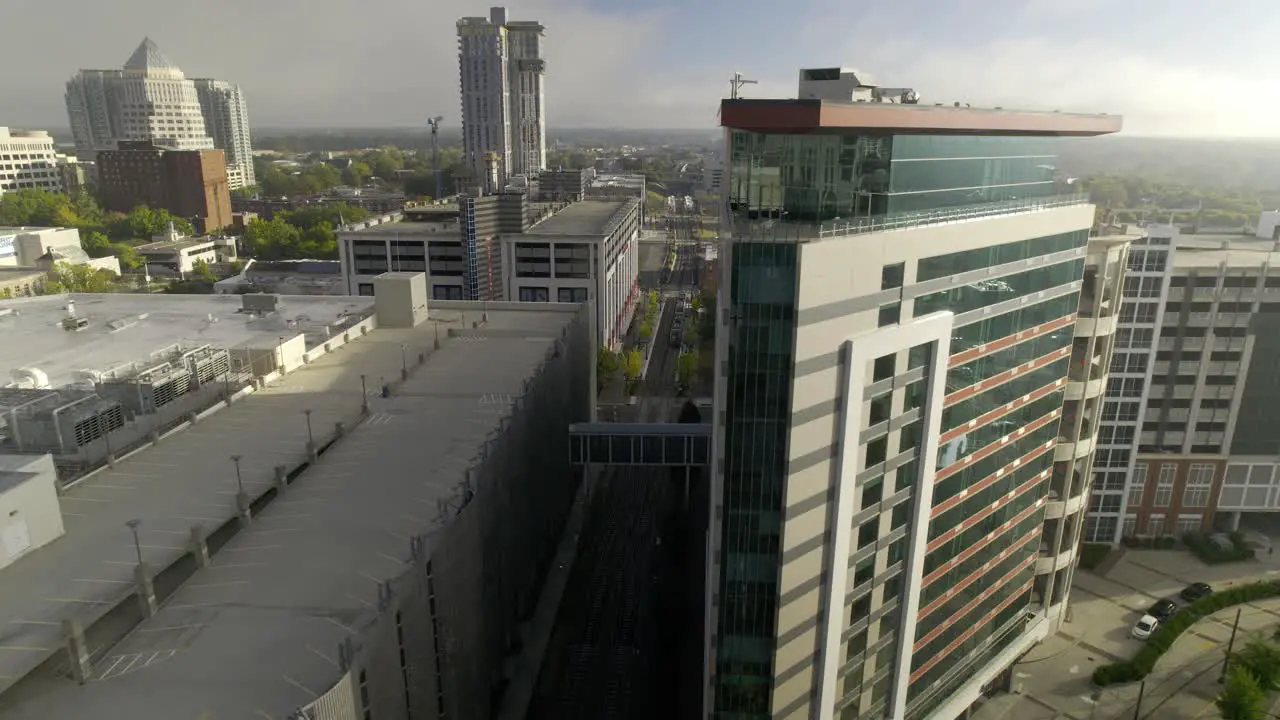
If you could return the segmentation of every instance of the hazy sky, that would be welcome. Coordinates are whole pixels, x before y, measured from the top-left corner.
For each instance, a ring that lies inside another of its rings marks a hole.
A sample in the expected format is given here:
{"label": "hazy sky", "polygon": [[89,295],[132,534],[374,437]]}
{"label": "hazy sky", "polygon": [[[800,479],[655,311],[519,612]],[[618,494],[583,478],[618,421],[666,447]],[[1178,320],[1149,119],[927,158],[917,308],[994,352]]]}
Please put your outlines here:
{"label": "hazy sky", "polygon": [[[541,20],[547,27],[547,112],[551,127],[713,127],[718,99],[727,94],[727,78],[736,70],[761,83],[746,90],[749,97],[794,97],[798,68],[843,65],[869,71],[883,85],[916,87],[924,101],[1123,113],[1129,133],[1206,136],[1280,136],[1280,100],[1275,91],[1280,64],[1274,33],[1280,5],[1266,0],[1230,0],[1231,12],[1220,12],[1198,0],[576,0],[510,0],[510,18]],[[214,77],[242,84],[248,95],[251,121],[257,126],[421,126],[428,115],[440,114],[455,128],[459,120],[455,19],[488,14],[488,4],[456,0],[0,0],[0,126],[65,127],[64,82],[80,68],[119,68],[146,34],[190,77]]]}

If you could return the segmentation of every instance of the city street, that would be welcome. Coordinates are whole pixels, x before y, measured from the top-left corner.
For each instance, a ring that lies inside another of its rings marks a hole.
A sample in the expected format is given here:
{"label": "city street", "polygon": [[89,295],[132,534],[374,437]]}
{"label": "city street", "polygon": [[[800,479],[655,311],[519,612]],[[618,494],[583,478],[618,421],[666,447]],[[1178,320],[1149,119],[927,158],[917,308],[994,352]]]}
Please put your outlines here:
{"label": "city street", "polygon": [[[690,667],[680,659],[697,653],[701,641],[702,559],[706,506],[695,498],[689,511],[683,503],[683,469],[677,479],[669,468],[598,468],[588,496],[585,521],[529,713],[529,720],[596,720],[603,718],[693,717],[697,709],[697,686],[686,688]],[[661,310],[650,343],[647,371],[635,390],[633,402],[602,410],[601,419],[625,422],[674,422],[683,400],[674,393],[678,348],[670,344],[671,329],[679,309],[678,293],[695,285],[702,264],[691,248],[678,251],[675,272],[643,272],[641,291],[658,290]],[[642,248],[665,257],[666,243],[645,243]]]}
{"label": "city street", "polygon": [[[1097,666],[1132,657],[1142,644],[1128,635],[1133,624],[1155,600],[1168,597],[1176,600],[1178,592],[1190,582],[1207,582],[1217,590],[1255,581],[1280,579],[1280,564],[1265,556],[1260,560],[1207,567],[1185,551],[1130,550],[1104,577],[1082,570],[1076,574],[1068,620],[1058,635],[1049,638],[1014,667],[1013,693],[992,698],[973,715],[973,720],[1127,720],[1134,717],[1158,720],[1212,720],[1219,717],[1213,702],[1220,687],[1218,681],[1237,608],[1228,608],[1198,622],[1179,638],[1148,677],[1138,709],[1139,684],[1110,686],[1097,692],[1090,679]],[[1242,604],[1237,649],[1253,634],[1268,634],[1280,624],[1280,598]]]}

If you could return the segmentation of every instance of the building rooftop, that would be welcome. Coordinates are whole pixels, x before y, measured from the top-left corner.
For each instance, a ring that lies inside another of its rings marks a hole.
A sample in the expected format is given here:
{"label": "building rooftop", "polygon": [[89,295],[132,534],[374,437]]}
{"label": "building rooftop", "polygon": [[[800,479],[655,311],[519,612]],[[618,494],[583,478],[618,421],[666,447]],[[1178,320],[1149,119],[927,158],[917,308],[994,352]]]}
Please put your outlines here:
{"label": "building rooftop", "polygon": [[970,134],[1028,136],[1093,136],[1120,132],[1123,118],[1117,115],[1030,111],[995,108],[974,108],[945,105],[908,104],[881,102],[843,102],[819,99],[726,99],[721,102],[721,126],[757,132],[778,133],[837,132],[855,129],[908,134]]}
{"label": "building rooftop", "polygon": [[201,236],[197,237],[184,237],[177,240],[168,240],[158,241],[142,244],[135,247],[136,252],[154,252],[180,250],[212,244],[214,242],[214,238],[210,236]]}
{"label": "building rooftop", "polygon": [[1235,233],[1198,233],[1178,235],[1172,262],[1175,269],[1213,269],[1223,263],[1229,266],[1254,267],[1267,263],[1273,267],[1280,267],[1280,243],[1270,239]]}
{"label": "building rooftop", "polygon": [[627,204],[625,201],[606,201],[586,200],[573,203],[541,222],[525,230],[524,235],[551,236],[603,236],[607,225],[617,212]]}
{"label": "building rooftop", "polygon": [[[89,716],[180,718],[283,718],[328,689],[339,677],[338,646],[377,615],[378,584],[402,574],[410,557],[410,538],[430,531],[440,500],[451,496],[483,444],[579,309],[560,304],[487,304],[488,323],[472,330],[479,304],[434,302],[427,322],[413,330],[379,330],[288,375],[265,392],[255,393],[168,440],[71,489],[61,500],[68,512],[66,538],[6,569],[0,587],[0,626],[11,628],[0,647],[48,648],[48,652],[0,652],[0,679],[25,672],[59,650],[59,618],[128,593],[134,549],[124,520],[138,516],[146,562],[158,566],[181,555],[182,540],[192,522],[214,523],[233,516],[235,481],[226,457],[241,452],[254,496],[270,485],[270,465],[297,458],[307,436],[302,422],[284,422],[312,406],[323,408],[325,426],[358,410],[361,399],[359,374],[399,374],[404,346],[428,356],[391,398],[371,397],[371,415],[304,472],[166,601],[156,616],[143,622],[122,643],[95,657],[93,678],[85,684],[39,672],[0,698],[0,714],[8,720]],[[431,350],[437,321],[443,346]]]}
{"label": "building rooftop", "polygon": [[36,276],[42,276],[46,274],[45,269],[34,267],[17,267],[10,266],[6,267],[0,267],[0,281],[11,281],[15,279],[23,279]]}
{"label": "building rooftop", "polygon": [[[0,300],[0,364],[0,385],[5,384],[9,373],[20,368],[42,369],[54,387],[75,381],[77,371],[88,369],[103,371],[148,358],[149,354],[176,343],[232,348],[257,342],[271,344],[293,323],[292,331],[314,335],[318,343],[325,327],[340,322],[344,317],[369,315],[373,310],[372,298],[309,296],[281,296],[278,312],[261,318],[240,313],[242,297],[231,295],[199,295],[77,294]],[[73,298],[77,316],[89,319],[89,326],[72,333],[60,327],[68,300]]]}

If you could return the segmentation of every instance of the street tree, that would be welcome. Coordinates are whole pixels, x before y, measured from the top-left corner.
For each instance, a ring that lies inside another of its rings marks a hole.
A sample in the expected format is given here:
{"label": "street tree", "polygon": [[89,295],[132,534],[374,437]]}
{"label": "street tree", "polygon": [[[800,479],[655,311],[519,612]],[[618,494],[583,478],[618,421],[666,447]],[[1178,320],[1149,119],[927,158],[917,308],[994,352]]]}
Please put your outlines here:
{"label": "street tree", "polygon": [[370,166],[363,162],[351,162],[343,172],[343,181],[348,185],[354,187],[362,187],[372,174]]}
{"label": "street tree", "polygon": [[699,363],[699,354],[695,351],[679,355],[677,362],[677,381],[680,388],[686,391],[691,387],[697,375]]}
{"label": "street tree", "polygon": [[249,254],[256,258],[267,260],[286,259],[294,256],[301,237],[301,231],[278,216],[269,220],[255,219],[250,221],[245,231],[244,242]]}
{"label": "street tree", "polygon": [[1266,716],[1265,708],[1266,694],[1248,669],[1240,665],[1236,665],[1229,670],[1223,688],[1214,702],[1224,720],[1263,720]]}
{"label": "street tree", "polygon": [[45,281],[43,294],[82,293],[104,293],[116,291],[116,275],[108,270],[95,269],[87,265],[75,265],[63,262],[59,262],[54,265],[51,278]]}
{"label": "street tree", "polygon": [[618,355],[605,347],[600,347],[597,356],[597,393],[601,392],[617,375],[620,368],[620,360]]}
{"label": "street tree", "polygon": [[641,325],[639,329],[639,336],[642,341],[648,341],[652,339],[653,335],[653,324],[646,319]]}
{"label": "street tree", "polygon": [[1265,691],[1274,691],[1280,688],[1280,646],[1258,638],[1247,643],[1232,659],[1233,664],[1247,669],[1261,688]]}
{"label": "street tree", "polygon": [[643,355],[637,350],[632,350],[625,353],[623,360],[623,365],[622,369],[627,382],[629,392],[634,390],[637,383],[643,370]]}

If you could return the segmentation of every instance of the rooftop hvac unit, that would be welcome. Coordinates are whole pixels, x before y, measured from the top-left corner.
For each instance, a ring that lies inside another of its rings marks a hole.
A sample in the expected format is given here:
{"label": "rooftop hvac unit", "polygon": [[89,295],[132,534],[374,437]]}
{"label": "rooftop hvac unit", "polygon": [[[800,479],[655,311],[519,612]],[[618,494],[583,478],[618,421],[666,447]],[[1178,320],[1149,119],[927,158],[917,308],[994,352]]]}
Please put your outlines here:
{"label": "rooftop hvac unit", "polygon": [[10,438],[20,451],[27,452],[35,450],[58,453],[73,452],[76,448],[92,442],[110,429],[123,426],[124,418],[120,402],[89,392],[65,388],[15,407],[10,417]]}
{"label": "rooftop hvac unit", "polygon": [[133,414],[150,414],[187,393],[192,387],[192,372],[185,366],[166,364],[129,376],[108,380],[99,385],[98,392],[119,402]]}
{"label": "rooftop hvac unit", "polygon": [[181,364],[189,371],[191,376],[190,380],[193,387],[199,387],[216,380],[225,379],[230,371],[230,356],[227,350],[205,345],[194,349],[178,353],[172,360],[177,364]]}
{"label": "rooftop hvac unit", "polygon": [[74,439],[77,447],[85,446],[110,433],[125,427],[123,411],[119,403],[112,402],[109,407],[105,407],[95,414],[79,420],[74,423],[73,430]]}

